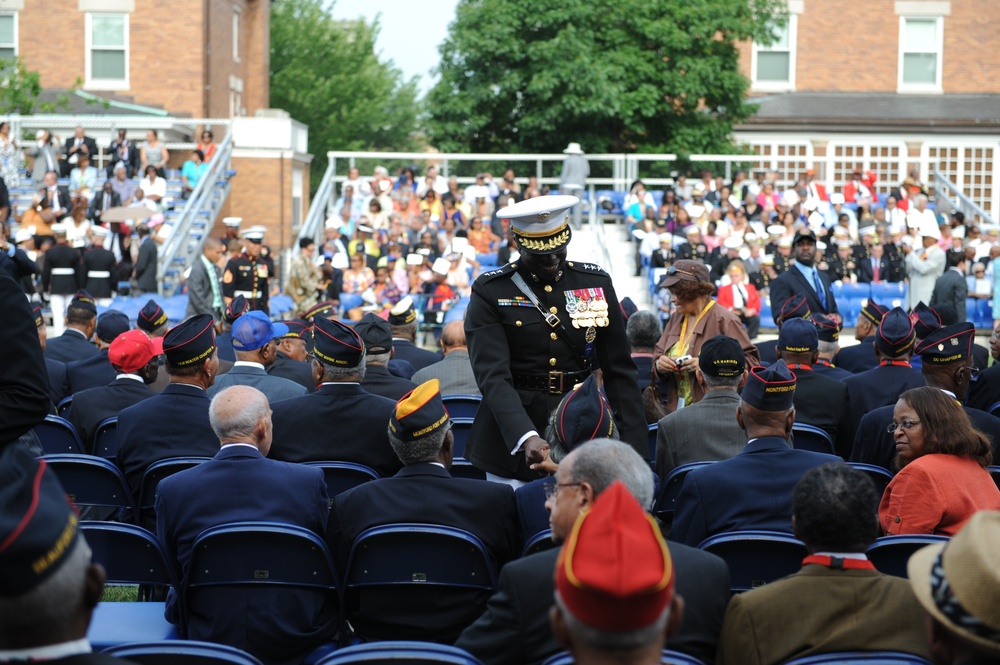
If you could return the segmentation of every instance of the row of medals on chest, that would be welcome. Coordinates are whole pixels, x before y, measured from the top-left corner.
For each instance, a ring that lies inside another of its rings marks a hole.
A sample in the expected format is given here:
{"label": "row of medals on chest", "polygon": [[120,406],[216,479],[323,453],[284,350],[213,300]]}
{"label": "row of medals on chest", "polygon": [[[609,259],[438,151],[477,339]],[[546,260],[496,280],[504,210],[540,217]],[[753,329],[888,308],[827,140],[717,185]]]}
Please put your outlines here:
{"label": "row of medals on chest", "polygon": [[586,340],[590,342],[596,339],[596,327],[606,327],[611,323],[608,314],[608,303],[602,299],[587,300],[573,297],[567,299],[566,310],[570,317],[572,325],[576,329],[586,328]]}

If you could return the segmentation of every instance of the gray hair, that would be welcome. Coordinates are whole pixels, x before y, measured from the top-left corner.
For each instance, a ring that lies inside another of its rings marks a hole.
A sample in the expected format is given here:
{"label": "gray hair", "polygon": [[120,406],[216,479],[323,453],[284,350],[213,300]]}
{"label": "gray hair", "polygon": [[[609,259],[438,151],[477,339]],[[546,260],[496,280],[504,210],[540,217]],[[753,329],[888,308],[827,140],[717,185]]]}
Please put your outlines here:
{"label": "gray hair", "polygon": [[572,614],[565,604],[557,589],[554,595],[555,602],[562,614],[568,630],[578,639],[595,649],[607,651],[626,651],[646,647],[661,639],[670,616],[671,604],[667,605],[661,614],[652,624],[638,629],[627,631],[608,631],[591,627]]}
{"label": "gray hair", "polygon": [[719,377],[702,372],[701,375],[706,388],[712,389],[719,388],[726,388],[737,389],[743,377],[743,372],[733,377]]}
{"label": "gray hair", "polygon": [[366,352],[366,359],[365,364],[368,365],[372,364],[381,365],[387,365],[391,357],[391,351],[387,352],[381,353],[370,353]]}
{"label": "gray hair", "polygon": [[630,317],[626,325],[627,340],[633,353],[640,349],[650,349],[654,348],[662,333],[662,327],[658,317],[654,313],[645,310],[637,312]]}
{"label": "gray hair", "polygon": [[10,637],[21,633],[37,631],[39,626],[45,626],[45,633],[51,635],[66,635],[77,619],[77,614],[83,603],[86,573],[92,558],[91,550],[82,533],[78,533],[78,539],[61,565],[49,577],[29,591],[17,596],[0,598],[0,642],[10,643]]}
{"label": "gray hair", "polygon": [[252,442],[254,432],[261,418],[270,418],[270,409],[266,396],[257,389],[243,385],[235,385],[223,389],[213,397],[209,409],[209,415],[211,427],[220,440],[245,439]]}
{"label": "gray hair", "polygon": [[832,355],[836,353],[839,345],[838,342],[834,341],[831,342],[827,341],[819,340],[818,345],[818,351],[822,354],[828,354]]}
{"label": "gray hair", "polygon": [[583,443],[573,449],[569,474],[571,482],[586,482],[592,486],[596,497],[615,481],[621,481],[638,502],[645,507],[650,507],[653,499],[653,474],[647,462],[628,444],[610,439],[602,438]]}
{"label": "gray hair", "polygon": [[403,441],[389,428],[387,432],[390,444],[400,461],[405,466],[420,463],[436,461],[439,453],[451,428],[450,424],[413,441]]}
{"label": "gray hair", "polygon": [[324,374],[323,380],[326,382],[360,382],[364,379],[366,371],[366,353],[363,352],[360,360],[357,366],[351,367],[342,367],[330,364],[318,359]]}

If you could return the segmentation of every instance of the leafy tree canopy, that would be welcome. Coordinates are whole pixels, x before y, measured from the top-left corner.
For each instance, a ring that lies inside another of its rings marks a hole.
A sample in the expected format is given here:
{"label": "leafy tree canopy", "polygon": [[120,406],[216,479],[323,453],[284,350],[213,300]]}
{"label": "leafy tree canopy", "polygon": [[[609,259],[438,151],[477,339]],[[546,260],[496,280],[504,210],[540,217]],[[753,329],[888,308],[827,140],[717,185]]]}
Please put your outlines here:
{"label": "leafy tree canopy", "polygon": [[749,82],[739,71],[737,42],[753,39],[766,44],[775,38],[775,23],[783,18],[786,0],[461,0],[447,40],[441,45],[440,80],[428,95],[430,141],[442,151],[507,152],[558,152],[570,141],[579,141],[587,152],[723,152],[731,149],[732,126],[748,117],[755,108],[744,100]]}

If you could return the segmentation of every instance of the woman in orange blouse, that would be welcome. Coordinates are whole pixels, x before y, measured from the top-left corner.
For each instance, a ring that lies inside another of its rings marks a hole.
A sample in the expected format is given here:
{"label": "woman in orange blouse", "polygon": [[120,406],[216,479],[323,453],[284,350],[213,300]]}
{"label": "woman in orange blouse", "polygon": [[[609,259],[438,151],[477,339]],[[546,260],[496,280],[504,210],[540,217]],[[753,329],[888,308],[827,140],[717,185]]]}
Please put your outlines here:
{"label": "woman in orange blouse", "polygon": [[499,236],[492,232],[491,228],[484,225],[481,216],[474,216],[471,221],[468,236],[469,245],[473,247],[478,254],[490,253],[492,250],[491,246],[500,241]]}

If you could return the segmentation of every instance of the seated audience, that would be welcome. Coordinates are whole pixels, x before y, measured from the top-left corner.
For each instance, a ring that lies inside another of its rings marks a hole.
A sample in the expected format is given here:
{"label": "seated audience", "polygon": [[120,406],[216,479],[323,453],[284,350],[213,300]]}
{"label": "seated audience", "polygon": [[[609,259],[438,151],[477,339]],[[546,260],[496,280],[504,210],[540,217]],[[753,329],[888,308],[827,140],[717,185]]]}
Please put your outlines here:
{"label": "seated audience", "polygon": [[70,394],[75,394],[87,389],[107,385],[115,380],[116,373],[109,362],[109,346],[121,334],[130,329],[129,317],[119,310],[109,309],[102,313],[96,320],[94,336],[98,353],[83,359],[67,363],[66,368]]}
{"label": "seated audience", "polygon": [[662,326],[656,314],[648,311],[638,311],[628,318],[626,324],[626,337],[629,344],[632,360],[636,364],[638,381],[640,390],[644,390],[649,384],[653,377],[654,349],[659,338],[662,333]]}
{"label": "seated audience", "polygon": [[411,378],[414,383],[422,383],[433,378],[439,380],[441,393],[443,396],[459,394],[468,395],[481,395],[471,365],[467,344],[463,320],[455,320],[445,324],[442,330],[440,342],[444,359],[423,368],[413,374]]}
{"label": "seated audience", "polygon": [[417,383],[395,375],[389,371],[388,365],[393,355],[393,342],[389,324],[382,318],[372,313],[367,313],[355,326],[355,330],[364,342],[366,364],[365,375],[361,385],[362,389],[369,393],[397,401],[416,387]]}
{"label": "seated audience", "polygon": [[879,326],[888,309],[869,299],[859,313],[855,327],[855,338],[859,343],[853,346],[841,347],[835,358],[836,366],[851,373],[861,373],[876,367],[879,361],[876,352],[875,341]]}
{"label": "seated audience", "polygon": [[266,368],[268,374],[292,380],[311,392],[315,389],[316,383],[313,377],[312,366],[308,359],[309,351],[312,344],[312,325],[301,318],[283,321],[289,331],[278,338],[277,352],[273,363]]}
{"label": "seated audience", "polygon": [[390,310],[388,321],[391,329],[395,359],[409,361],[417,371],[441,360],[441,355],[437,353],[423,349],[415,345],[417,328],[417,316],[413,306],[413,300],[408,296],[402,299]]}
{"label": "seated audience", "polygon": [[304,395],[307,389],[291,380],[268,374],[266,368],[273,363],[276,357],[277,339],[289,331],[284,323],[271,322],[267,314],[259,310],[254,310],[241,315],[232,325],[232,343],[237,360],[231,370],[224,375],[218,377],[207,393],[210,398],[228,387],[234,385],[248,385],[260,390],[272,403]]}
{"label": "seated audience", "polygon": [[822,314],[817,314],[810,317],[817,329],[819,355],[813,367],[815,373],[840,381],[851,375],[851,373],[835,365],[834,360],[838,353],[840,335],[842,327],[839,322]]}
{"label": "seated audience", "polygon": [[48,340],[45,346],[45,357],[65,363],[90,357],[98,354],[98,349],[90,342],[96,326],[97,311],[94,299],[85,290],[74,295],[66,310],[65,323],[65,331],[57,337]]}

